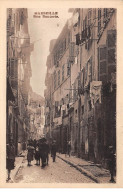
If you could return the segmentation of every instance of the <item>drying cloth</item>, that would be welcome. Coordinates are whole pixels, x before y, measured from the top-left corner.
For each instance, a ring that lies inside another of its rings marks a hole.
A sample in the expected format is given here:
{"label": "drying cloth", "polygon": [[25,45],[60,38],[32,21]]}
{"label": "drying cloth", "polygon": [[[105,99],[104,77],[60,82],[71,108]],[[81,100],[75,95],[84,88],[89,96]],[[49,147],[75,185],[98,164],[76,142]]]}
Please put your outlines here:
{"label": "drying cloth", "polygon": [[90,84],[90,93],[92,108],[93,108],[95,103],[99,100],[99,103],[101,103],[101,95],[102,81],[92,81]]}

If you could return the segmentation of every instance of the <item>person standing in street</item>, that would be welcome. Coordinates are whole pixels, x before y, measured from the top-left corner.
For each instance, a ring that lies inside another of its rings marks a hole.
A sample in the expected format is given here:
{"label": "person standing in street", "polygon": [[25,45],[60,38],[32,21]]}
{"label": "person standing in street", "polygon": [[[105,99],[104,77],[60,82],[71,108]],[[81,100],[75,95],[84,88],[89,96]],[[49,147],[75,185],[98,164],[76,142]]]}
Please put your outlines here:
{"label": "person standing in street", "polygon": [[37,142],[36,139],[34,139],[33,143],[33,147],[35,148],[36,151]]}
{"label": "person standing in street", "polygon": [[42,163],[41,169],[42,167],[43,169],[46,165],[46,160],[47,152],[46,139],[44,138],[42,138],[40,142],[39,150],[40,152],[40,156]]}
{"label": "person standing in street", "polygon": [[31,163],[31,162],[33,159],[35,148],[34,148],[32,143],[30,143],[27,147],[28,153],[27,151],[27,156],[28,166],[32,166]]}
{"label": "person standing in street", "polygon": [[116,155],[115,157],[113,146],[109,146],[109,169],[111,177],[110,182],[114,183],[115,182],[114,178],[114,174],[116,162]]}
{"label": "person standing in street", "polygon": [[38,142],[35,150],[35,155],[36,165],[39,165],[40,167],[40,156],[39,145]]}
{"label": "person standing in street", "polygon": [[55,162],[56,156],[56,141],[54,139],[51,147],[51,155],[53,159],[53,162]]}
{"label": "person standing in street", "polygon": [[15,148],[13,143],[13,139],[10,139],[10,143],[8,144],[7,145],[7,155],[6,162],[7,160],[6,165],[6,167],[8,171],[8,176],[7,181],[8,181],[12,178],[10,176],[11,170],[15,169],[14,168],[15,158]]}
{"label": "person standing in street", "polygon": [[67,145],[68,153],[68,154],[70,158],[71,148],[71,143],[72,142],[68,141],[68,147]]}
{"label": "person standing in street", "polygon": [[46,142],[46,163],[48,166],[49,157],[49,153],[50,151],[48,142]]}

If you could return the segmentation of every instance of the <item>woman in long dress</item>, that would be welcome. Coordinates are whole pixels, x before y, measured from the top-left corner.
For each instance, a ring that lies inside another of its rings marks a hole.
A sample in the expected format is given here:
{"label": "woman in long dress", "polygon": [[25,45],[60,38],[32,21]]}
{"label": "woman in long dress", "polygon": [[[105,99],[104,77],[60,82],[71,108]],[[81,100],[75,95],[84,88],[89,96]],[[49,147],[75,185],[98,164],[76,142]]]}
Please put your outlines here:
{"label": "woman in long dress", "polygon": [[12,141],[11,139],[9,144],[7,144],[7,156],[6,163],[6,167],[8,171],[8,176],[7,181],[11,179],[10,174],[12,169],[13,170],[14,169],[15,157],[15,148],[13,143],[13,139]]}
{"label": "woman in long dress", "polygon": [[28,166],[31,166],[31,161],[33,161],[34,153],[35,148],[34,148],[32,144],[30,143],[27,147],[28,153],[27,151],[27,156]]}

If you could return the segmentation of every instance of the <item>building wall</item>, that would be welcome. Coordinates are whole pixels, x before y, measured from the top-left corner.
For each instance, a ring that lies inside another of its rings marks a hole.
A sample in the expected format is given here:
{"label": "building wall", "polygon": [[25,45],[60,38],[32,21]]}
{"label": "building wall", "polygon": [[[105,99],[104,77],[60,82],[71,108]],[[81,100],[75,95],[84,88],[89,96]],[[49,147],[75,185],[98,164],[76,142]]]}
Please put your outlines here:
{"label": "building wall", "polygon": [[[26,129],[29,129],[29,123],[27,110],[28,98],[28,92],[31,73],[30,59],[30,51],[29,49],[25,52],[24,48],[26,43],[30,46],[27,18],[28,18],[27,9],[13,9],[9,8],[11,9],[7,9],[7,83],[9,83],[7,86],[7,141],[9,144],[9,140],[12,136],[16,151],[16,154],[20,153],[24,148],[24,147],[26,140]],[[10,117],[10,114],[9,109],[12,105],[12,112]],[[9,97],[9,93],[11,90],[11,97]],[[12,133],[10,129],[14,129],[12,131]]]}
{"label": "building wall", "polygon": [[[52,51],[51,52],[53,56],[56,47],[58,50],[58,43],[60,43],[64,40],[65,34],[67,37],[69,31],[69,38],[68,48],[59,62],[57,66],[52,59],[52,66],[54,68],[50,78],[47,77],[47,91],[51,90],[48,80],[51,84],[51,78],[53,85],[57,78],[53,75],[55,70],[57,76],[59,69],[62,75],[62,65],[67,63],[66,73],[69,67],[69,76],[66,75],[66,79],[63,84],[55,86],[55,91],[52,87],[52,93],[51,97],[46,95],[45,98],[49,103],[50,111],[48,111],[50,131],[54,129],[60,129],[61,142],[61,151],[65,152],[65,148],[68,140],[71,140],[71,152],[79,157],[94,161],[95,162],[101,163],[106,167],[108,149],[109,145],[113,145],[116,149],[116,121],[115,117],[116,109],[116,40],[116,9],[74,9],[73,16],[67,23],[67,24],[72,21],[68,28],[66,24],[56,42]],[[57,124],[52,124],[51,120],[55,115],[56,109],[54,109],[55,103],[60,101],[60,106],[65,104],[67,107],[66,111],[63,111],[61,126],[57,128]],[[69,101],[66,103],[63,101],[68,93]],[[95,87],[97,91],[93,93],[92,91]],[[65,120],[68,120],[68,125],[65,124]],[[51,68],[47,67],[47,71]],[[65,90],[67,87],[69,90]],[[63,140],[67,140],[64,143]]]}

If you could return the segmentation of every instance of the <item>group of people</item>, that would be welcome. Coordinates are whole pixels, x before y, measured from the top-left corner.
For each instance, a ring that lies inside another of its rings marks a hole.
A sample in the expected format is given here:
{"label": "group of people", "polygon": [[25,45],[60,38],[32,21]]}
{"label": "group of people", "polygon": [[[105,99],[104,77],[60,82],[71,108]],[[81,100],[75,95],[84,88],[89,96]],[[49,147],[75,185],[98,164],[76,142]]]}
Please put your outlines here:
{"label": "group of people", "polygon": [[44,138],[43,138],[39,140],[33,140],[35,141],[30,140],[28,141],[27,152],[27,156],[28,166],[31,166],[31,162],[35,157],[36,163],[36,165],[40,166],[40,160],[41,162],[41,167],[44,168],[47,164],[48,166],[49,156],[50,152],[51,154],[52,159],[53,157],[53,162],[55,162],[56,156],[56,142],[54,139],[51,145],[50,147],[46,139]]}
{"label": "group of people", "polygon": [[[51,154],[52,159],[53,157],[53,162],[55,162],[56,157],[56,153],[57,149],[56,142],[57,141],[53,140],[51,145],[50,146],[45,138],[43,138],[39,140],[29,140],[27,146],[27,156],[28,166],[31,166],[31,161],[33,161],[35,157],[37,167],[38,166],[40,166],[40,161],[41,163],[41,167],[44,168],[47,164],[48,166],[49,156],[50,152]],[[8,171],[8,176],[7,180],[8,180],[12,179],[10,177],[11,170],[14,169],[15,165],[15,148],[13,139],[10,139],[8,144],[7,145],[6,150],[7,148],[6,157],[6,167]],[[116,155],[115,155],[113,146],[109,146],[109,150],[108,159],[109,157],[108,164],[111,177],[111,182],[114,182],[114,175],[116,164]],[[68,144],[68,154],[70,157],[71,146],[70,141]]]}

